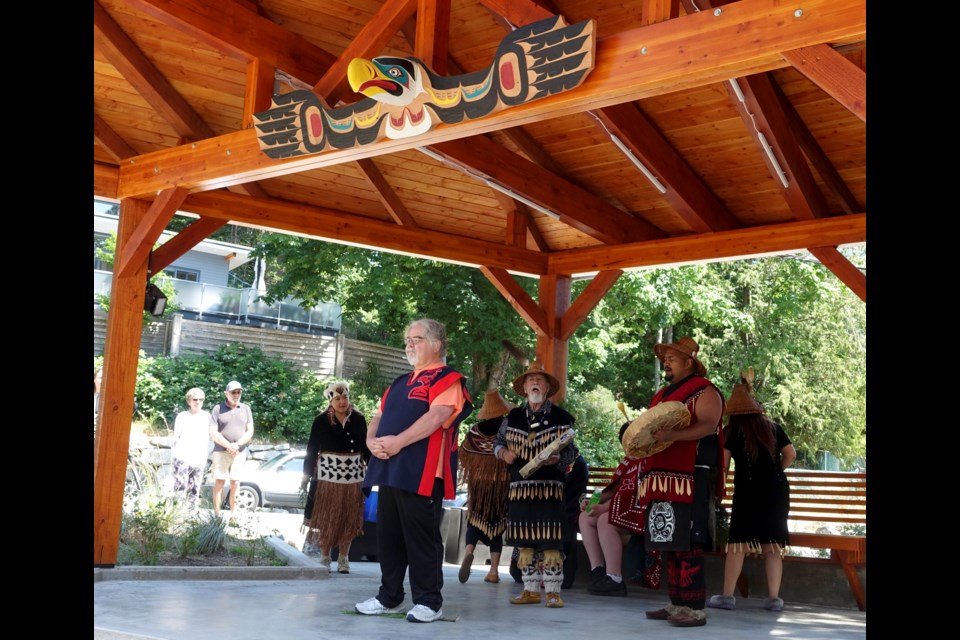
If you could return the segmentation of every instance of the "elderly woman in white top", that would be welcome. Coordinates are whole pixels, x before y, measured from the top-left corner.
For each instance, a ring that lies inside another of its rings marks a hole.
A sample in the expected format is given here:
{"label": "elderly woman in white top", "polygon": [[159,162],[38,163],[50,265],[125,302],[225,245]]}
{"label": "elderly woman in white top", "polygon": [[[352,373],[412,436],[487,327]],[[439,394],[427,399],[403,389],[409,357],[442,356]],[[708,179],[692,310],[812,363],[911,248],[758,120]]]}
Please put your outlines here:
{"label": "elderly woman in white top", "polygon": [[205,398],[204,392],[198,388],[193,388],[186,392],[186,401],[189,409],[178,414],[174,426],[174,438],[172,450],[174,485],[174,495],[183,495],[187,499],[191,509],[197,510],[199,506],[199,490],[202,479],[203,469],[207,461],[210,441],[209,432],[213,421],[210,413],[202,409]]}

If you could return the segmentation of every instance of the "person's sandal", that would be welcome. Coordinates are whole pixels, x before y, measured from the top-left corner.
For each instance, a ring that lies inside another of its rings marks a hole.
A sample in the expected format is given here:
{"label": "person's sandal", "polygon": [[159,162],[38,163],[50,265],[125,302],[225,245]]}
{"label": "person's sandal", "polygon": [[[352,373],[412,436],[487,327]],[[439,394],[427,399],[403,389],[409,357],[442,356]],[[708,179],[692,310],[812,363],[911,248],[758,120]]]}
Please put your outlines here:
{"label": "person's sandal", "polygon": [[489,583],[493,583],[495,584],[500,582],[500,578],[498,574],[491,573],[484,577],[484,581]]}
{"label": "person's sandal", "polygon": [[729,610],[733,610],[735,608],[736,600],[735,596],[715,595],[709,598],[706,604],[707,607]]}
{"label": "person's sandal", "polygon": [[784,603],[781,598],[777,597],[778,598],[767,598],[764,603],[764,608],[771,611],[776,612],[781,612],[783,609]]}

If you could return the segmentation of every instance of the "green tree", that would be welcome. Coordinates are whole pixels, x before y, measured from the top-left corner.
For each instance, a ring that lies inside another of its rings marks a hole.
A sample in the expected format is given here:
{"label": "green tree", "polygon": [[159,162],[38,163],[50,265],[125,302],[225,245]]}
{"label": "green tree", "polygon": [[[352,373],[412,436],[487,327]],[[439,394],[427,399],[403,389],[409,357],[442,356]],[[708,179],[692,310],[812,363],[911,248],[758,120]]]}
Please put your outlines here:
{"label": "green tree", "polygon": [[[755,366],[757,393],[773,418],[782,424],[806,458],[826,449],[848,461],[865,453],[865,307],[831,272],[805,255],[638,271],[624,274],[570,340],[567,406],[580,409],[585,430],[577,439],[592,464],[619,459],[617,399],[632,407],[644,407],[663,382],[652,346],[689,334],[700,343],[710,377],[727,396],[745,368]],[[479,402],[485,389],[496,386],[507,398],[520,402],[508,385],[524,368],[506,355],[502,342],[506,338],[532,357],[536,336],[478,269],[320,242],[282,234],[262,234],[254,254],[268,259],[274,277],[268,280],[268,298],[299,297],[307,306],[335,299],[343,308],[343,331],[352,337],[400,347],[404,326],[416,317],[429,316],[444,322],[450,336],[449,363],[470,375],[471,395]],[[516,278],[522,287],[536,300],[537,282],[529,278]],[[571,288],[574,299],[588,283],[576,280]],[[850,253],[865,268],[865,249]]]}
{"label": "green tree", "polygon": [[[176,301],[176,293],[172,279],[162,272],[148,279],[149,283],[155,284],[167,298],[167,303],[161,317],[165,317],[179,310],[179,306]],[[94,256],[100,260],[112,271],[116,252],[117,237],[115,232],[111,232],[102,242],[94,246]],[[110,295],[97,294],[96,299],[97,303],[105,312],[109,312],[110,304]],[[144,325],[157,319],[145,310],[142,317]]]}

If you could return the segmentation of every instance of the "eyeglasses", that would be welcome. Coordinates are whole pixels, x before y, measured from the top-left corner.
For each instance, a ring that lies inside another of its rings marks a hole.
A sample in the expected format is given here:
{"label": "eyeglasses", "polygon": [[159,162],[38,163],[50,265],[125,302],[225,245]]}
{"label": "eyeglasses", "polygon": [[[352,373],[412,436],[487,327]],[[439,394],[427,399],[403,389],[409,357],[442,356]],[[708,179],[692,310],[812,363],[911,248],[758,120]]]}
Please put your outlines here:
{"label": "eyeglasses", "polygon": [[197,398],[195,397],[190,399],[192,401],[198,401],[202,402],[206,399],[204,398]]}
{"label": "eyeglasses", "polygon": [[405,345],[416,345],[421,343],[427,339],[423,336],[412,336],[404,339]]}
{"label": "eyeglasses", "polygon": [[236,390],[229,392],[232,395],[240,395],[242,392],[242,390]]}

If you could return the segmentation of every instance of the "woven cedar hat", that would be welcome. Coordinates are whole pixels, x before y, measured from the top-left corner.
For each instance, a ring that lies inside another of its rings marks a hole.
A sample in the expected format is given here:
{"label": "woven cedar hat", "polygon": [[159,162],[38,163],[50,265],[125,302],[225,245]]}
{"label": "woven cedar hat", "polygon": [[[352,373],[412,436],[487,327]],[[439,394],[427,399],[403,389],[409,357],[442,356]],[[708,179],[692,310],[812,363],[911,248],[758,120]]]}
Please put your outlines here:
{"label": "woven cedar hat", "polygon": [[690,424],[691,416],[684,403],[673,401],[659,403],[647,410],[631,423],[623,433],[621,442],[625,452],[629,457],[636,458],[648,457],[664,450],[670,446],[673,442],[660,442],[653,439],[653,434],[663,429],[679,430],[687,428]]}
{"label": "woven cedar hat", "polygon": [[476,420],[480,421],[488,419],[501,417],[507,414],[511,410],[517,406],[510,402],[506,401],[496,389],[486,391],[483,405],[476,415]]}
{"label": "woven cedar hat", "polygon": [[724,411],[724,415],[734,415],[753,414],[764,413],[763,408],[754,397],[752,393],[752,388],[750,384],[735,384],[729,399],[726,403]]}
{"label": "woven cedar hat", "polygon": [[659,343],[654,346],[654,350],[657,357],[662,361],[667,350],[674,350],[686,357],[692,358],[696,366],[696,373],[700,376],[706,376],[707,370],[705,366],[697,357],[699,350],[699,346],[697,342],[688,336],[680,337],[678,343]]}
{"label": "woven cedar hat", "polygon": [[528,367],[527,371],[516,378],[513,382],[513,388],[518,394],[524,397],[527,395],[523,388],[524,380],[528,375],[537,374],[543,375],[547,380],[550,388],[546,394],[547,398],[551,397],[559,390],[560,386],[559,381],[545,370],[541,362],[534,360]]}

